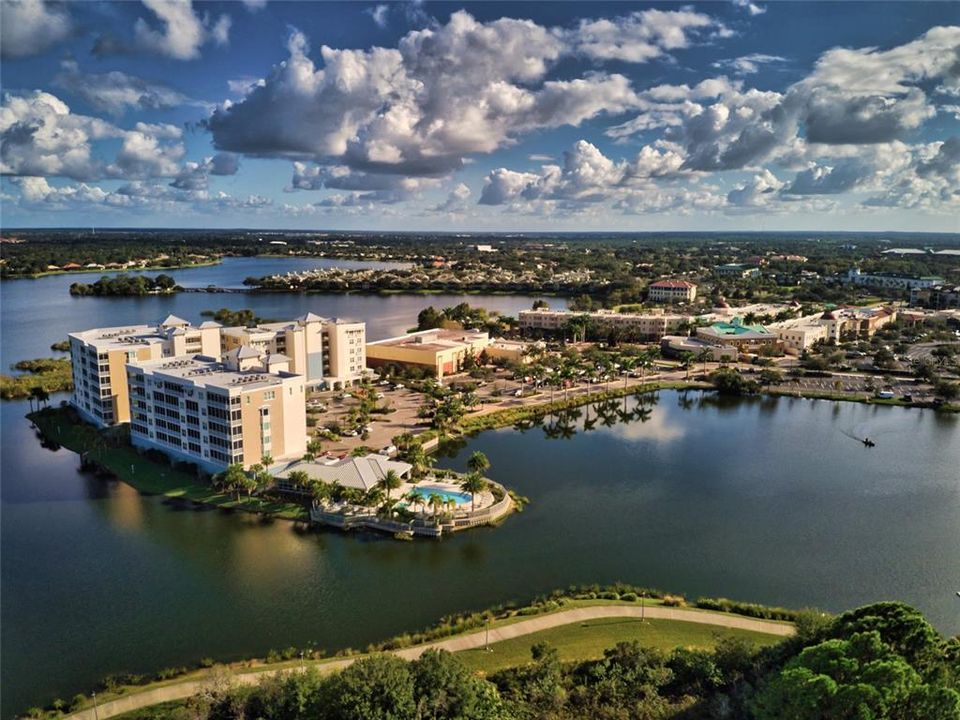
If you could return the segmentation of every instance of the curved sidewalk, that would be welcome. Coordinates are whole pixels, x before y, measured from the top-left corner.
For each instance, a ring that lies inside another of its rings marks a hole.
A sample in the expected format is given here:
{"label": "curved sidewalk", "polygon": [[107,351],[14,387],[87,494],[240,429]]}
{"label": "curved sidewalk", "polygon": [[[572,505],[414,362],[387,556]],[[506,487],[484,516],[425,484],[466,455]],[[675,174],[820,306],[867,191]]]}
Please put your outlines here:
{"label": "curved sidewalk", "polygon": [[[623,617],[659,619],[713,625],[719,627],[752,631],[785,637],[794,634],[793,625],[732,614],[655,606],[600,605],[576,608],[531,618],[489,629],[489,640],[491,644],[570,624],[598,619]],[[200,692],[210,683],[208,678],[188,680],[141,692],[137,692],[100,704],[95,715],[93,707],[65,716],[65,720],[101,720],[160,703],[184,699]],[[455,652],[483,647],[487,641],[487,630],[480,630],[471,633],[398,650],[391,653],[407,660],[416,659],[429,649],[441,649]],[[279,673],[296,672],[298,667],[280,669],[231,673],[227,676],[234,684],[256,684]],[[328,673],[343,669],[353,663],[358,657],[353,657],[312,664],[322,672]]]}

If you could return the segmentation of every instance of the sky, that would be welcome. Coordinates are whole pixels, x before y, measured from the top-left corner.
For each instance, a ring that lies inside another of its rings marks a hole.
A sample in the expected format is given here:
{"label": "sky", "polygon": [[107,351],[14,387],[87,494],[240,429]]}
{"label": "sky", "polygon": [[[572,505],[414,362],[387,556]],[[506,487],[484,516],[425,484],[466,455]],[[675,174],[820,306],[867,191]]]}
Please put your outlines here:
{"label": "sky", "polygon": [[960,232],[960,2],[788,2],[630,3],[564,2],[405,3],[151,0],[116,2],[0,1],[0,223],[10,227],[171,227],[477,231],[834,230]]}

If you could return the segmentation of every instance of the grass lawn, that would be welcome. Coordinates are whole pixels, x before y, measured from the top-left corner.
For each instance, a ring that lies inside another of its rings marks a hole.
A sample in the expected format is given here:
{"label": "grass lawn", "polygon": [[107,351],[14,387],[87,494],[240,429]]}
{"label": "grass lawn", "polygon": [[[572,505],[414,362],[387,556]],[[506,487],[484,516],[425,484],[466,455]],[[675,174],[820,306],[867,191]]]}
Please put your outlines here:
{"label": "grass lawn", "polygon": [[647,646],[669,651],[678,646],[712,648],[721,637],[739,637],[756,645],[771,645],[781,641],[780,637],[756,632],[681,621],[650,619],[643,622],[634,618],[604,618],[559,627],[490,645],[492,653],[480,648],[457,652],[458,659],[471,670],[489,673],[531,662],[530,648],[540,642],[547,642],[558,650],[563,661],[585,660],[602,657],[604,650],[622,641],[636,640]]}
{"label": "grass lawn", "polygon": [[280,518],[295,520],[307,520],[306,508],[294,503],[262,501],[258,498],[236,497],[217,492],[213,487],[197,480],[195,476],[162,463],[155,462],[141,455],[124,440],[116,444],[107,439],[107,435],[88,424],[70,422],[68,414],[58,409],[51,409],[32,415],[33,421],[47,438],[77,453],[87,452],[89,457],[106,468],[120,479],[141,492],[194,501],[214,506],[252,512],[264,512]]}

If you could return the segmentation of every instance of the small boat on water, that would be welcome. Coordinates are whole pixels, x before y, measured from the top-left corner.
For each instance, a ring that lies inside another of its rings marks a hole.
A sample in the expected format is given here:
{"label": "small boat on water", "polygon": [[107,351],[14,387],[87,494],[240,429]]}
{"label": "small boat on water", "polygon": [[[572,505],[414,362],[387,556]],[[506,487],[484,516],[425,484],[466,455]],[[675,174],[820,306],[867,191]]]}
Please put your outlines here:
{"label": "small boat on water", "polygon": [[874,447],[876,443],[868,438],[864,438],[862,441],[865,446],[868,447]]}

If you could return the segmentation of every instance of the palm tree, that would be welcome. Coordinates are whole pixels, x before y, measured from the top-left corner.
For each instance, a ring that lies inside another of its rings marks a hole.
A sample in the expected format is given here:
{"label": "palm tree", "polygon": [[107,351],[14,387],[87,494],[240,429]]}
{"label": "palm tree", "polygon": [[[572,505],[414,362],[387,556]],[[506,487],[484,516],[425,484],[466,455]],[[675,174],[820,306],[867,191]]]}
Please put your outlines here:
{"label": "palm tree", "polygon": [[332,489],[327,483],[319,480],[315,480],[310,485],[310,493],[314,506],[318,505],[323,501],[330,497]]}
{"label": "palm tree", "polygon": [[433,511],[435,521],[436,520],[439,510],[444,507],[445,502],[443,496],[437,493],[431,493],[426,501]]}
{"label": "palm tree", "polygon": [[709,348],[704,348],[698,353],[697,357],[698,361],[703,362],[703,371],[706,375],[707,367],[707,363],[712,357],[712,352]]}
{"label": "palm tree", "polygon": [[381,480],[376,484],[385,491],[386,499],[390,501],[390,493],[393,489],[397,489],[402,485],[402,481],[399,475],[393,470],[389,470]]}
{"label": "palm tree", "polygon": [[624,388],[626,388],[630,372],[631,372],[638,363],[638,358],[626,356],[620,360],[620,368],[624,376]]}
{"label": "palm tree", "polygon": [[686,379],[689,380],[690,370],[691,365],[695,357],[693,353],[689,351],[685,351],[680,354],[680,365],[685,369],[686,373]]}
{"label": "palm tree", "polygon": [[406,493],[402,498],[411,507],[415,509],[418,506],[422,506],[425,504],[423,494],[415,490],[411,491]]}
{"label": "palm tree", "polygon": [[311,479],[307,472],[300,470],[293,470],[288,477],[288,483],[296,489],[301,491],[305,491],[310,487]]}
{"label": "palm tree", "polygon": [[462,488],[471,495],[471,510],[475,510],[475,495],[480,492],[486,489],[487,483],[479,473],[475,472],[471,472],[461,484]]}
{"label": "palm tree", "polygon": [[273,456],[269,453],[262,454],[261,462],[265,468],[269,468],[270,466],[274,464],[274,460]]}
{"label": "palm tree", "polygon": [[478,450],[473,452],[467,462],[467,466],[471,472],[476,474],[481,475],[489,469],[491,465],[489,460],[485,454],[481,451]]}

